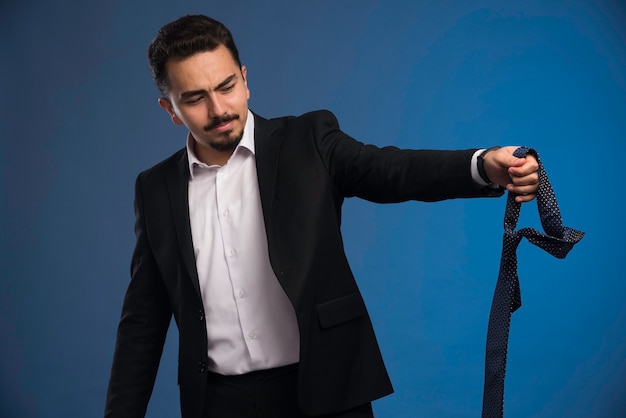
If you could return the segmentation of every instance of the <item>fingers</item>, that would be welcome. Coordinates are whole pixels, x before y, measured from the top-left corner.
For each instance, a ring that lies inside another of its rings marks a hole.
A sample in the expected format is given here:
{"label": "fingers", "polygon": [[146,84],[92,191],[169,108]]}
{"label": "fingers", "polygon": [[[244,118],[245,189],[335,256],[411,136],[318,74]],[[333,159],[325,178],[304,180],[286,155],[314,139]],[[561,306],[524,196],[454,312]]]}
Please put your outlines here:
{"label": "fingers", "polygon": [[521,203],[533,200],[536,196],[539,180],[538,171],[538,163],[535,157],[530,154],[523,158],[518,158],[512,155],[518,146],[507,146],[493,151],[486,154],[484,159],[485,163],[484,167],[487,174],[491,181],[504,187],[510,192],[517,195],[515,200]]}
{"label": "fingers", "polygon": [[516,195],[515,201],[522,203],[532,201],[536,196],[537,188],[537,184],[520,186],[517,186],[511,183],[507,185],[506,189],[510,192]]}
{"label": "fingers", "polygon": [[515,197],[515,201],[519,203],[524,203],[532,201],[536,196],[536,194],[529,194],[527,195],[518,195]]}
{"label": "fingers", "polygon": [[523,203],[533,200],[536,196],[539,181],[538,172],[538,164],[534,156],[528,154],[527,158],[520,159],[520,163],[509,167],[508,171],[510,179],[510,183],[506,187],[508,191],[517,195],[515,199],[518,202]]}
{"label": "fingers", "polygon": [[524,158],[519,158],[511,157],[514,159],[509,166],[508,172],[510,176],[517,176],[521,177],[537,173],[538,167],[538,163],[535,157],[529,154]]}

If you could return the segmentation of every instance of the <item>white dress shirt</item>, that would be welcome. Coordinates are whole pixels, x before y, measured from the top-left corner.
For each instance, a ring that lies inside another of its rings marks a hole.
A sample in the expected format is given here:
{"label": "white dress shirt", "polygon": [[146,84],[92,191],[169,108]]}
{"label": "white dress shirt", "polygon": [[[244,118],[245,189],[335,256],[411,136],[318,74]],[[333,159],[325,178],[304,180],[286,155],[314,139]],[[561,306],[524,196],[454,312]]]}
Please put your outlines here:
{"label": "white dress shirt", "polygon": [[189,212],[194,250],[206,320],[208,342],[209,370],[226,375],[241,374],[251,371],[288,365],[299,361],[299,333],[294,309],[279,283],[270,265],[267,240],[260,199],[255,160],[254,133],[254,117],[249,110],[243,137],[233,154],[224,166],[209,166],[199,161],[194,152],[194,140],[190,133],[187,140],[190,176],[189,187]]}

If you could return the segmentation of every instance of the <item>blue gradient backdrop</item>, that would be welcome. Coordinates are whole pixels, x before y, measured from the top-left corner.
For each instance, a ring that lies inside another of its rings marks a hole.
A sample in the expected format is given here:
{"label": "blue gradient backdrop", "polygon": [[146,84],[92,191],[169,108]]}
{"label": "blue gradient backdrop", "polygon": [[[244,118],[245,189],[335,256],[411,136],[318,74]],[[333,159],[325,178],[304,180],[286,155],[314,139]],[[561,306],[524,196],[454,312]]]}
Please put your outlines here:
{"label": "blue gradient backdrop", "polygon": [[[0,10],[0,417],[101,417],[123,294],[129,280],[128,266],[134,241],[132,204],[134,176],[183,146],[185,131],[174,126],[158,106],[144,52],[160,25],[186,13],[205,13],[224,21],[233,31],[249,75],[252,109],[268,118],[326,107],[336,113],[345,131],[366,142],[416,148],[461,148],[499,144],[527,144],[539,150],[561,204],[565,224],[588,232],[566,260],[556,260],[524,241],[519,252],[523,306],[513,317],[505,401],[506,417],[626,417],[626,329],[623,196],[626,125],[626,7],[623,1],[319,1],[315,2],[105,1],[1,1]],[[476,417],[480,414],[485,338],[489,307],[498,269],[504,199],[378,205],[350,199],[345,205],[344,228],[346,248],[372,315],[396,393],[374,404],[377,417]],[[176,377],[176,330],[172,327],[149,410],[148,417],[179,417]],[[534,203],[524,208],[520,226],[539,226]]]}

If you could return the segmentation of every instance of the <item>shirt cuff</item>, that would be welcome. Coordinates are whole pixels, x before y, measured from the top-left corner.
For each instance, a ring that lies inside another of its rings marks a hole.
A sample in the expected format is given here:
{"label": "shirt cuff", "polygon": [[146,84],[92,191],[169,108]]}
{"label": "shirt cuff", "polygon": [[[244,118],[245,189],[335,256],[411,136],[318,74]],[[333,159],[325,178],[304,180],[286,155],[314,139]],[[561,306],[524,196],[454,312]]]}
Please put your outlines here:
{"label": "shirt cuff", "polygon": [[471,175],[475,183],[482,188],[483,187],[492,186],[492,183],[486,183],[481,177],[478,171],[478,166],[477,168],[478,160],[478,156],[487,149],[478,149],[473,155],[471,161]]}

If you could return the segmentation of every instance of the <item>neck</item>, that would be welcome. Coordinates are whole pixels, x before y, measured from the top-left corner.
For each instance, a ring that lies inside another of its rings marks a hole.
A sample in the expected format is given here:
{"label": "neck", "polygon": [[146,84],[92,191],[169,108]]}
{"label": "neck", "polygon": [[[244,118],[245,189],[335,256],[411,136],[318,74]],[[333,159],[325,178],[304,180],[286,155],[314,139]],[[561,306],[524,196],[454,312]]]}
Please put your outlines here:
{"label": "neck", "polygon": [[208,165],[213,165],[224,166],[232,155],[235,149],[231,150],[220,151],[210,147],[200,146],[194,140],[194,152],[199,160],[204,163]]}

